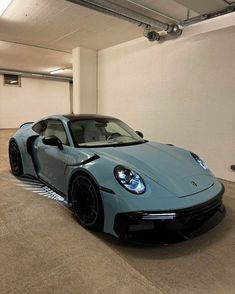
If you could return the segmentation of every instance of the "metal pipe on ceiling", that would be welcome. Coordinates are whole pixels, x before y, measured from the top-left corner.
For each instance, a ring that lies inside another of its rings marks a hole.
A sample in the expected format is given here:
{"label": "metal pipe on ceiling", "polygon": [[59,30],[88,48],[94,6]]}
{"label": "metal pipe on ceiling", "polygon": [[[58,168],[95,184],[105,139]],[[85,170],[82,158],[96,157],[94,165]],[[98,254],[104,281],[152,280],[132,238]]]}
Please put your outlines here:
{"label": "metal pipe on ceiling", "polygon": [[231,4],[225,8],[214,11],[208,13],[202,14],[198,16],[191,18],[185,20],[181,22],[181,25],[184,26],[188,26],[193,24],[196,23],[206,20],[216,17],[224,15],[235,11],[235,4]]}
{"label": "metal pipe on ceiling", "polygon": [[113,16],[118,17],[122,19],[130,22],[140,26],[149,26],[167,31],[169,28],[169,24],[162,22],[135,12],[129,9],[115,4],[105,0],[66,0],[82,6]]}
{"label": "metal pipe on ceiling", "polygon": [[109,15],[114,16],[140,26],[147,28],[154,28],[162,30],[173,36],[177,36],[181,35],[182,31],[176,23],[172,24],[165,23],[163,22],[136,12],[118,5],[106,0],[67,0],[67,1],[98,11]]}
{"label": "metal pipe on ceiling", "polygon": [[44,73],[30,72],[22,71],[18,71],[6,69],[1,69],[0,67],[0,74],[5,74],[18,75],[24,77],[32,78],[43,79],[51,80],[72,82],[73,80],[71,77],[59,76],[43,74]]}
{"label": "metal pipe on ceiling", "polygon": [[125,0],[128,2],[132,4],[145,10],[155,14],[159,16],[163,17],[172,21],[176,23],[180,23],[180,20],[177,19],[165,14],[165,13],[159,11],[155,9],[153,9],[145,5],[143,5],[135,1],[131,0]]}

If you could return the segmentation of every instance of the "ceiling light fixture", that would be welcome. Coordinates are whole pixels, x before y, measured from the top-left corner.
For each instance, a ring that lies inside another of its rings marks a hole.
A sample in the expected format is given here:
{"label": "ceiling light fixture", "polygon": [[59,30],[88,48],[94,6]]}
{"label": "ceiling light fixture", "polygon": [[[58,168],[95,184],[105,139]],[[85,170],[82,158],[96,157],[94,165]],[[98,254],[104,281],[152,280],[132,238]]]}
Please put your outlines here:
{"label": "ceiling light fixture", "polygon": [[13,0],[1,0],[0,3],[0,15],[1,17],[6,10]]}
{"label": "ceiling light fixture", "polygon": [[30,75],[34,76],[41,77],[44,75],[42,74],[40,74],[33,73]]}
{"label": "ceiling light fixture", "polygon": [[59,69],[55,69],[57,70],[50,71],[50,74],[55,74],[59,73],[64,72],[65,69],[61,68]]}

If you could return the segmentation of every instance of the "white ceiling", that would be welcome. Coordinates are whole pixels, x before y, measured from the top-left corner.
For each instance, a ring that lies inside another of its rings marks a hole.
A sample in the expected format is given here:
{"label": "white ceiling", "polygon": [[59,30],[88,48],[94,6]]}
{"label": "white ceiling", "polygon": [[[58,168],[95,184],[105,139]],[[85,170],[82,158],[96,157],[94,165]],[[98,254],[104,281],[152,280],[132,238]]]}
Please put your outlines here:
{"label": "white ceiling", "polygon": [[[72,64],[71,49],[79,46],[96,49],[100,49],[108,47],[139,37],[143,35],[143,29],[125,21],[83,7],[64,0],[14,0],[4,13],[0,18],[0,68],[46,73],[52,69],[61,68],[71,68]],[[223,0],[140,0],[133,1],[128,0],[109,0],[151,17],[167,22],[173,22],[173,19],[181,21],[187,18],[188,8],[190,8],[190,17],[206,12],[223,7],[227,5]],[[72,75],[72,70],[67,70],[66,75]],[[165,13],[170,17],[163,17]]]}
{"label": "white ceiling", "polygon": [[53,50],[40,48],[36,47],[17,44],[0,41],[0,69],[8,69],[21,71],[43,73],[50,73],[48,72],[61,68],[67,69],[63,72],[63,76],[72,76],[72,57],[71,53],[62,52]]}

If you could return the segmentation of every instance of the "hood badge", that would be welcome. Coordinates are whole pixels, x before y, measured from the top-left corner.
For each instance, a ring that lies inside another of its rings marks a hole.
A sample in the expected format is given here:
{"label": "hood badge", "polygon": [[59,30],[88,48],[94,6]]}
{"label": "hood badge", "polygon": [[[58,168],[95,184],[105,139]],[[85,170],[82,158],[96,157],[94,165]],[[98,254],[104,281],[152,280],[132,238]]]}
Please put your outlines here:
{"label": "hood badge", "polygon": [[191,182],[196,188],[198,186],[196,182],[195,181],[191,181]]}

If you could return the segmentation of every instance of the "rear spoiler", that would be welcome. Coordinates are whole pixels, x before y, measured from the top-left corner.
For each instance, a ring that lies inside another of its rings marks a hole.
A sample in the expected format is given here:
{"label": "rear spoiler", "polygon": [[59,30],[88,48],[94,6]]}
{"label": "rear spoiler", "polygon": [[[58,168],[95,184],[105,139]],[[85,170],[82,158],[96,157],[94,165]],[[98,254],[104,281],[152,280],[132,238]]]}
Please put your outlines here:
{"label": "rear spoiler", "polygon": [[35,122],[25,122],[27,123],[23,123],[20,127],[21,128],[26,125],[29,124],[33,124]]}

